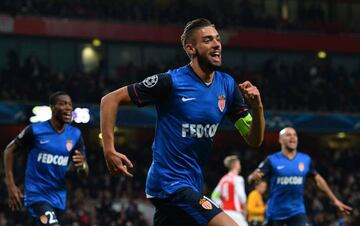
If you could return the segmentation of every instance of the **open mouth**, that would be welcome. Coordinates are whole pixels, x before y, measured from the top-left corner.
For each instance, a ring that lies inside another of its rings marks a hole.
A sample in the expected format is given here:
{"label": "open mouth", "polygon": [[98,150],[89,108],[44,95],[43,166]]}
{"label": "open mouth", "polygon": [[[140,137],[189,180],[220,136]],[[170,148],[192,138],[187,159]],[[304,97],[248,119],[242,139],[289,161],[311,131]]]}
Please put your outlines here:
{"label": "open mouth", "polygon": [[215,62],[216,62],[220,63],[221,61],[221,55],[220,51],[215,51],[210,53],[211,59]]}
{"label": "open mouth", "polygon": [[296,141],[290,141],[289,144],[294,145],[298,144],[297,143]]}
{"label": "open mouth", "polygon": [[72,117],[72,112],[65,112],[63,115],[64,119],[67,121],[71,121]]}

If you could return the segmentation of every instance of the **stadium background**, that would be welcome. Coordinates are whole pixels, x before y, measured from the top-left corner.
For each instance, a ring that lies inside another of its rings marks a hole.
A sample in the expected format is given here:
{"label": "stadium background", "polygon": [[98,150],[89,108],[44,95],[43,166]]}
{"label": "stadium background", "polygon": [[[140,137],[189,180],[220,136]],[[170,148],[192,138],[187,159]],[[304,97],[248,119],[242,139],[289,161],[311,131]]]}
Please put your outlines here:
{"label": "stadium background", "polygon": [[[1,0],[0,8],[0,149],[4,149],[7,143],[32,120],[39,120],[47,117],[47,99],[50,93],[57,90],[64,90],[70,93],[78,110],[75,124],[82,129],[87,147],[91,173],[87,180],[78,180],[74,174],[69,173],[67,210],[65,214],[65,225],[151,225],[152,208],[144,194],[144,184],[147,170],[151,161],[151,145],[154,128],[155,113],[153,108],[138,109],[132,106],[120,109],[116,131],[117,146],[135,163],[134,178],[128,179],[121,177],[111,178],[107,172],[100,144],[98,106],[101,96],[123,85],[138,81],[150,75],[188,63],[187,57],[180,46],[179,37],[186,21],[199,17],[209,18],[219,28],[224,46],[223,56],[224,70],[230,72],[238,82],[248,79],[260,88],[266,112],[267,128],[264,143],[261,148],[254,150],[247,147],[229,122],[225,121],[216,137],[214,147],[205,170],[205,193],[209,195],[222,174],[226,172],[221,160],[228,154],[239,154],[243,167],[242,175],[247,176],[267,154],[278,150],[277,133],[283,126],[293,126],[299,131],[300,145],[299,150],[309,153],[313,156],[318,170],[327,180],[334,191],[345,202],[355,208],[351,216],[343,218],[339,216],[323,194],[315,189],[314,183],[307,183],[305,194],[308,215],[313,225],[325,226],[346,225],[360,225],[359,217],[360,195],[359,188],[360,100],[360,2],[355,0],[228,0],[222,1],[206,0],[121,0],[88,0],[29,0],[25,1]],[[24,211],[12,213],[7,206],[7,194],[4,180],[0,182],[0,226],[13,225],[29,225],[29,218]],[[22,182],[25,154],[19,154],[16,169],[18,184]],[[2,162],[0,173],[4,179]],[[247,185],[247,191],[251,191],[251,186]]]}

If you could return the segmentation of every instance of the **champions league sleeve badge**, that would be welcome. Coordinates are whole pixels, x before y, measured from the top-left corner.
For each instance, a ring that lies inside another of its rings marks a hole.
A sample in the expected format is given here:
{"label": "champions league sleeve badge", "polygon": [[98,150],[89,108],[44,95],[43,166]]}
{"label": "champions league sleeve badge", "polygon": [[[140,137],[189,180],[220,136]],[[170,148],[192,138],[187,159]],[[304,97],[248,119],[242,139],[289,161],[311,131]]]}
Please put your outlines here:
{"label": "champions league sleeve badge", "polygon": [[224,108],[225,108],[225,104],[226,100],[225,95],[220,95],[218,98],[218,107],[221,112],[223,112]]}
{"label": "champions league sleeve badge", "polygon": [[143,83],[145,87],[150,88],[154,87],[157,84],[158,80],[158,75],[154,75],[152,76],[151,76],[147,78],[145,80],[144,79],[142,83]]}

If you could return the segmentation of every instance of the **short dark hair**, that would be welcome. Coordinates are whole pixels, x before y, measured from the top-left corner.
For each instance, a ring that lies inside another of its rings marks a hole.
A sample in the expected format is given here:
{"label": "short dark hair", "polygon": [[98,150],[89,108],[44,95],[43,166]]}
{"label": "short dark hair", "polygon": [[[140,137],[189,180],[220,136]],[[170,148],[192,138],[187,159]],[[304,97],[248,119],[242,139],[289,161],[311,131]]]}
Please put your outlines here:
{"label": "short dark hair", "polygon": [[69,94],[63,91],[59,91],[52,93],[49,97],[49,102],[50,106],[56,105],[56,101],[57,103],[58,96],[65,95],[70,96]]}
{"label": "short dark hair", "polygon": [[182,35],[181,36],[181,42],[184,47],[185,45],[185,44],[189,42],[189,39],[194,31],[200,28],[210,26],[215,26],[212,22],[207,19],[201,18],[199,18],[188,22],[185,27]]}

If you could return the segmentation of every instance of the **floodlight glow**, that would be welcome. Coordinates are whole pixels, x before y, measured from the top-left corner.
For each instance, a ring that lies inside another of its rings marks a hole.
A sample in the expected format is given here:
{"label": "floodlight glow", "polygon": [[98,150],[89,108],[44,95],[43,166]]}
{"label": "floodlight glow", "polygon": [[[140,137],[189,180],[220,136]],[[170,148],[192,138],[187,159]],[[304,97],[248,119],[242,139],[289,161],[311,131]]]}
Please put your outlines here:
{"label": "floodlight glow", "polygon": [[49,106],[35,106],[32,110],[32,111],[34,115],[30,117],[30,122],[33,123],[46,121],[50,119],[52,115],[52,114],[51,110]]}
{"label": "floodlight glow", "polygon": [[89,109],[87,108],[75,108],[75,109],[73,113],[73,120],[77,123],[88,123],[90,120],[90,116]]}
{"label": "floodlight glow", "polygon": [[100,45],[102,44],[100,39],[96,38],[92,40],[92,45],[96,47],[102,46]]}
{"label": "floodlight glow", "polygon": [[327,57],[327,53],[324,51],[319,51],[318,54],[318,58],[321,59],[325,59]]}

